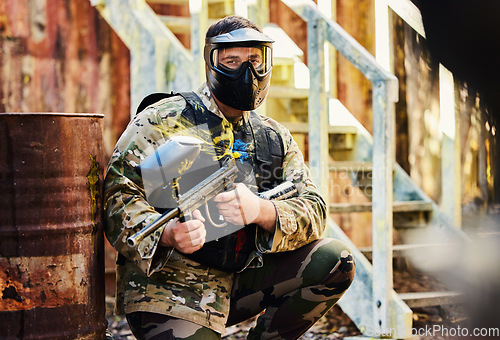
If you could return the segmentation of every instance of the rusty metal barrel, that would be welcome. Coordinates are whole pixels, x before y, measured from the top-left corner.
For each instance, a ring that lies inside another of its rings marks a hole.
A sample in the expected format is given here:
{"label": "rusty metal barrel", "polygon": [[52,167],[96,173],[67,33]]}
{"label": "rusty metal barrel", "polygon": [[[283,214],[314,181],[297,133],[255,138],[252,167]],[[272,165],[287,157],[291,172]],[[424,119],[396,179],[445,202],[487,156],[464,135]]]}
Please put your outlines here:
{"label": "rusty metal barrel", "polygon": [[103,166],[102,128],[104,116],[95,114],[40,113],[0,113],[0,339],[105,339],[106,326],[104,292],[104,250],[101,206]]}

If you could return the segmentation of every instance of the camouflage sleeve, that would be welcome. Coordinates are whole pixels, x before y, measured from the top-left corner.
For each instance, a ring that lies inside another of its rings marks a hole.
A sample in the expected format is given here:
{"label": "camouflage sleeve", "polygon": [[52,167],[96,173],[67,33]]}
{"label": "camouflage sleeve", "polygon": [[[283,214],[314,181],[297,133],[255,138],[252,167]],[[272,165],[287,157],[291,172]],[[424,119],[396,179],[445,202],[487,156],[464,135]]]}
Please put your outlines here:
{"label": "camouflage sleeve", "polygon": [[[139,163],[160,144],[165,140],[168,126],[174,118],[175,114],[167,114],[163,117],[157,113],[157,109],[146,109],[131,121],[117,143],[109,163],[104,183],[104,204],[106,220],[106,226],[105,233],[110,243],[117,251],[139,267],[148,275],[162,268],[167,261],[172,249],[160,247],[158,243],[164,227],[162,227],[139,243],[136,247],[130,247],[126,241],[128,237],[134,234],[152,221],[156,220],[160,215],[147,201],[142,179],[138,170]],[[178,111],[176,107],[172,105],[171,111]]]}
{"label": "camouflage sleeve", "polygon": [[285,155],[283,163],[283,174],[284,180],[293,182],[297,188],[299,195],[296,197],[280,201],[273,201],[277,212],[277,218],[276,229],[274,235],[270,235],[259,228],[257,238],[259,250],[262,252],[280,252],[293,250],[320,238],[325,228],[326,214],[327,213],[326,204],[311,179],[310,172],[305,163],[301,152],[297,144],[292,137],[288,130],[280,126],[280,133],[284,142]]}

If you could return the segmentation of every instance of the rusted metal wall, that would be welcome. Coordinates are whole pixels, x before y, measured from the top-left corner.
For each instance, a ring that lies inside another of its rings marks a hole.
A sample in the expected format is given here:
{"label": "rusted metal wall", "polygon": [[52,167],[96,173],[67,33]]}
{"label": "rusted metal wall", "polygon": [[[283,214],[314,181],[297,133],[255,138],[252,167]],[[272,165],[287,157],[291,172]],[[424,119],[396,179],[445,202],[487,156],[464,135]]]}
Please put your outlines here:
{"label": "rusted metal wall", "polygon": [[304,62],[307,63],[307,24],[287,6],[280,0],[269,0],[270,22],[274,23],[281,27],[304,53]]}
{"label": "rusted metal wall", "polygon": [[[189,2],[184,3],[172,4],[148,3],[154,11],[160,15],[165,15],[183,17],[190,17],[189,6]],[[187,32],[174,32],[174,33],[178,40],[182,43],[185,48],[189,49],[191,41],[190,40],[190,34]]]}
{"label": "rusted metal wall", "polygon": [[0,325],[0,338],[39,339],[104,339],[106,326],[104,298],[104,254],[101,198],[104,160],[102,145],[102,115],[90,114],[24,113],[20,114],[1,113],[0,118],[0,211]]}
{"label": "rusted metal wall", "polygon": [[[373,132],[372,90],[371,82],[366,79],[363,74],[356,69],[347,59],[339,54],[337,64],[337,78],[338,98],[344,105],[368,131]],[[374,0],[360,0],[356,1],[348,0],[337,0],[337,22],[366,49],[373,55],[375,55],[375,31]]]}
{"label": "rusted metal wall", "polygon": [[399,54],[395,61],[395,68],[400,81],[400,100],[397,106],[397,123],[400,131],[404,132],[405,136],[397,137],[404,140],[398,149],[401,164],[407,163],[406,169],[412,178],[434,201],[439,202],[441,194],[441,139],[439,127],[440,108],[439,87],[439,64],[432,61],[424,39],[400,19],[395,16],[395,51]]}
{"label": "rusted metal wall", "polygon": [[66,1],[62,0],[1,0],[0,5],[0,112],[97,112],[105,114],[105,154],[110,155],[116,141],[128,122],[130,110],[130,62],[129,51],[87,0]]}
{"label": "rusted metal wall", "polygon": [[[399,79],[399,101],[396,105],[397,140],[396,147],[398,163],[409,173],[414,181],[434,200],[439,203],[441,199],[441,160],[442,154],[441,145],[442,133],[440,125],[439,65],[431,55],[426,41],[396,15],[393,20],[394,32],[395,73]],[[492,131],[484,131],[487,119],[479,94],[461,80],[455,78],[455,97],[456,111],[460,116],[460,130],[457,134],[461,144],[462,190],[462,204],[474,209],[482,209],[493,193],[487,187],[493,180],[490,172],[486,171],[487,163],[493,156],[492,149],[487,149]]]}

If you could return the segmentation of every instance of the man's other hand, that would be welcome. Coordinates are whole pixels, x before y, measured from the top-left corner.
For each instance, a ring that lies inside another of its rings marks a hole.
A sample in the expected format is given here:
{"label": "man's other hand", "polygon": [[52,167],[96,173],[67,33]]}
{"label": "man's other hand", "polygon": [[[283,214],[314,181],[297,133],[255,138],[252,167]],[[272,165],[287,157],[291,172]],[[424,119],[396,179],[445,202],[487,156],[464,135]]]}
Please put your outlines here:
{"label": "man's other hand", "polygon": [[274,232],[276,223],[276,210],[273,203],[271,201],[260,198],[250,191],[248,187],[242,183],[235,184],[235,189],[230,191],[221,193],[214,197],[213,201],[218,202],[217,207],[224,220],[235,225],[246,225],[254,223],[270,232]]}

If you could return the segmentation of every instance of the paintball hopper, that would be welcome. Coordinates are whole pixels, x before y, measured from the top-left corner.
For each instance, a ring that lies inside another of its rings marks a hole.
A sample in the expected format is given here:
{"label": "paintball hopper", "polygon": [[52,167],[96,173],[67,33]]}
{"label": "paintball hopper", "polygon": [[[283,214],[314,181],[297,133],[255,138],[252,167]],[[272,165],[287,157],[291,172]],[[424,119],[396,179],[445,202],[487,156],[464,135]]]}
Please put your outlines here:
{"label": "paintball hopper", "polygon": [[141,162],[140,167],[147,199],[149,204],[157,208],[173,208],[177,207],[177,191],[176,182],[179,177],[189,169],[200,153],[202,141],[196,137],[184,136],[173,136],[165,143],[160,146],[151,154]]}

